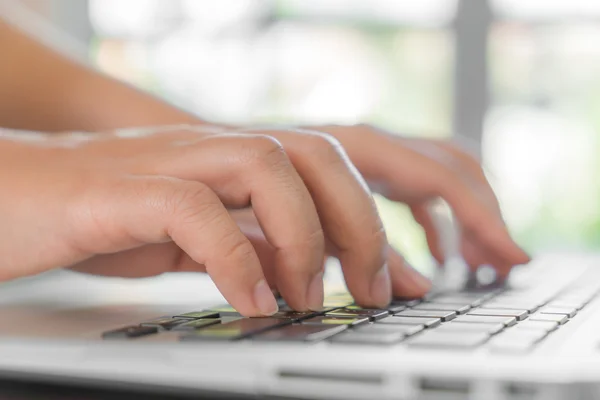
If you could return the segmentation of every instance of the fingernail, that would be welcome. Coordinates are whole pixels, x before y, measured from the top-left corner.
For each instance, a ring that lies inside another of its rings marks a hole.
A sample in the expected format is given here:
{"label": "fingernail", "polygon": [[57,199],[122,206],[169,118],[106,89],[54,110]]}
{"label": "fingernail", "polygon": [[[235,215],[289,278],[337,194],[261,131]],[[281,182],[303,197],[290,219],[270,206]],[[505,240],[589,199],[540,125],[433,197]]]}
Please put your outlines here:
{"label": "fingernail", "polygon": [[379,306],[385,306],[389,304],[391,300],[391,281],[387,265],[386,263],[377,273],[373,279],[371,285],[371,292],[370,290],[371,297],[375,304]]}
{"label": "fingernail", "polygon": [[309,285],[307,295],[308,308],[313,311],[318,311],[322,310],[323,306],[324,296],[324,292],[323,273],[321,272],[315,276]]}
{"label": "fingernail", "polygon": [[254,291],[254,297],[255,303],[258,308],[263,315],[268,316],[275,314],[279,309],[277,303],[269,286],[265,280],[260,280],[256,285]]}

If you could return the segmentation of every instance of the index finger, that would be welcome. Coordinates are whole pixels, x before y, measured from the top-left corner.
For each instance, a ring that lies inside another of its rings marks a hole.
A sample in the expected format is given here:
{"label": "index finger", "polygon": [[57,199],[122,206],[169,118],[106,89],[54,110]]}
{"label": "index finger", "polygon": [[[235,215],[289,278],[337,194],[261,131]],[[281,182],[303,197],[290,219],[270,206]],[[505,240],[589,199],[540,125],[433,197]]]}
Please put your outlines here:
{"label": "index finger", "polygon": [[383,225],[368,187],[349,159],[338,141],[329,135],[320,132],[305,130],[284,131],[262,129],[262,131],[280,140],[313,197],[325,234],[342,266],[347,287],[360,305],[381,307],[387,305],[391,298],[391,283],[388,268],[386,264],[387,240]]}

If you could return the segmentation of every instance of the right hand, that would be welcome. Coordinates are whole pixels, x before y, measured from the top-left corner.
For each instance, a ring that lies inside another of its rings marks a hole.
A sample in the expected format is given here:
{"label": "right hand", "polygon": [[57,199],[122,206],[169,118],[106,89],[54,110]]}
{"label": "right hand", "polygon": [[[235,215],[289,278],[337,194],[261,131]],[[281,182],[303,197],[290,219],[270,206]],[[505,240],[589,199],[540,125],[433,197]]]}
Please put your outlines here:
{"label": "right hand", "polygon": [[[347,251],[353,262],[344,266],[346,276],[352,283],[350,288],[357,302],[369,306],[383,306],[390,300],[391,286],[386,261],[387,243],[380,219],[366,185],[350,165],[341,149],[320,139],[315,140],[324,150],[316,151],[310,162],[326,174],[336,174],[325,184],[321,178],[311,186],[320,193],[317,207],[303,179],[310,179],[299,174],[278,141],[267,135],[216,135],[196,134],[191,141],[189,132],[174,131],[132,139],[124,139],[106,135],[73,146],[68,140],[49,138],[36,142],[0,139],[0,253],[3,257],[0,272],[0,280],[7,280],[60,267],[69,267],[90,273],[131,277],[150,276],[172,271],[206,271],[229,302],[245,316],[269,315],[278,309],[269,284],[276,286],[289,305],[298,310],[321,309],[323,299],[322,269],[326,240],[320,220],[337,211],[328,206],[335,196],[347,200],[346,218],[326,227],[335,239],[342,238],[351,244]],[[267,279],[255,250],[228,212],[228,208],[248,208],[252,208],[269,243],[275,249],[274,270]]]}

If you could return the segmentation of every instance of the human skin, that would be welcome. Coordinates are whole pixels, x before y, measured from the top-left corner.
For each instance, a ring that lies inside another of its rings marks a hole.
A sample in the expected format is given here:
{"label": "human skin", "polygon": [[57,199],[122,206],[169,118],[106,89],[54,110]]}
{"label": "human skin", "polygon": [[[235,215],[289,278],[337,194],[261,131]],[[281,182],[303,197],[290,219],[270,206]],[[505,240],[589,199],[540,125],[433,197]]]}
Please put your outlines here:
{"label": "human skin", "polygon": [[[366,306],[383,306],[392,296],[422,296],[429,288],[429,282],[406,264],[401,255],[389,246],[370,191],[409,205],[418,222],[424,227],[433,256],[443,262],[438,235],[425,208],[430,200],[442,197],[451,206],[461,227],[463,255],[470,265],[492,264],[505,277],[512,266],[530,260],[512,240],[504,224],[495,197],[476,159],[451,142],[402,138],[367,125],[298,128],[244,127],[212,124],[59,55],[0,21],[0,47],[7,56],[0,65],[0,127],[48,132],[36,135],[6,133],[0,137],[0,188],[5,188],[1,201],[0,252],[6,256],[0,278],[6,280],[64,266],[94,274],[139,277],[174,271],[207,271],[229,302],[245,315],[269,315],[277,308],[270,287],[278,290],[292,307],[302,310],[319,308],[323,298],[322,273],[324,255],[339,257],[349,289],[357,301]],[[123,126],[164,126],[133,135],[124,134]],[[83,135],[67,131],[97,132]]]}

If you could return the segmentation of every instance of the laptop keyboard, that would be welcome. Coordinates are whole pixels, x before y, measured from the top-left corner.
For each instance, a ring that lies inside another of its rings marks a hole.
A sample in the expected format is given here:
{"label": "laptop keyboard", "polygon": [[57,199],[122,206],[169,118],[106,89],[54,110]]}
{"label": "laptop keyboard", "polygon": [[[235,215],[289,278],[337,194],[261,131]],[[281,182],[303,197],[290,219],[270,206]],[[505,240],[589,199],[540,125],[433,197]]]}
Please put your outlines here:
{"label": "laptop keyboard", "polygon": [[422,299],[397,299],[384,309],[366,309],[355,305],[349,293],[336,293],[326,296],[324,310],[317,312],[299,312],[292,310],[280,299],[280,312],[268,318],[244,318],[228,305],[163,317],[103,333],[105,339],[134,339],[169,331],[178,333],[181,341],[194,342],[250,340],[264,342],[293,342],[314,343],[323,341],[352,346],[388,346],[400,344],[416,348],[435,349],[470,350],[482,348],[495,352],[510,353],[528,352],[571,319],[597,295],[600,287],[594,280],[585,279],[585,274],[566,287],[551,291],[540,289],[521,290],[499,289],[488,292],[459,292],[434,294]]}

